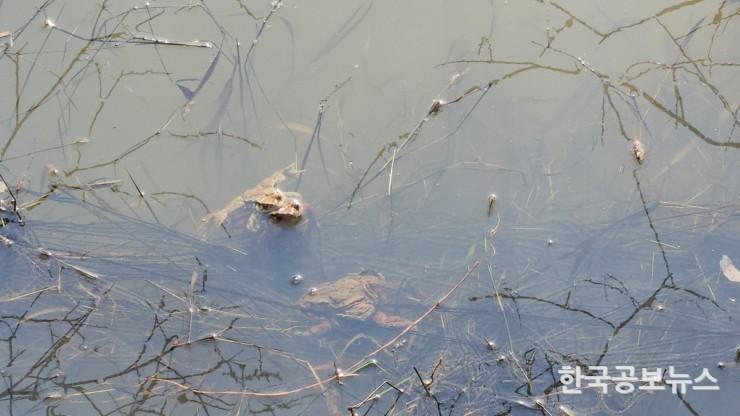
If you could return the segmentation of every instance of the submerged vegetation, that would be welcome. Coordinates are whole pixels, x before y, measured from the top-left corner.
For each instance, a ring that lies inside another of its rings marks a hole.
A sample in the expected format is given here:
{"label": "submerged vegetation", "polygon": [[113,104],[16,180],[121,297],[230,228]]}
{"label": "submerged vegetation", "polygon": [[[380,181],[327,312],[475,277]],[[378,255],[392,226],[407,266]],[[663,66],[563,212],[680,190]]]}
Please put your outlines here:
{"label": "submerged vegetation", "polygon": [[0,300],[0,414],[116,415],[121,414],[542,415],[647,414],[714,415],[737,408],[738,318],[740,239],[740,100],[737,1],[696,0],[577,5],[555,1],[441,3],[362,0],[324,4],[285,1],[101,2],[82,5],[64,0],[0,1]]}

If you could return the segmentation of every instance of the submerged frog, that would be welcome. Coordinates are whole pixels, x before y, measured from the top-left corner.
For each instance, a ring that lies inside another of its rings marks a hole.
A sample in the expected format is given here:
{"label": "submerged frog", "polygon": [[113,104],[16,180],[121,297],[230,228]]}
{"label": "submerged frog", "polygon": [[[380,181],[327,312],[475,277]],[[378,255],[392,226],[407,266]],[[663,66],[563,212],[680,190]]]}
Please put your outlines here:
{"label": "submerged frog", "polygon": [[[335,316],[344,320],[359,321],[371,321],[378,325],[386,327],[405,327],[411,322],[399,316],[389,315],[382,311],[387,306],[385,293],[392,289],[397,289],[399,285],[390,283],[379,273],[371,271],[364,271],[359,273],[351,273],[335,281],[324,283],[310,290],[299,299],[299,306],[303,309],[321,315]],[[310,334],[318,334],[326,331],[331,328],[332,323],[328,321],[323,321],[309,328]]]}

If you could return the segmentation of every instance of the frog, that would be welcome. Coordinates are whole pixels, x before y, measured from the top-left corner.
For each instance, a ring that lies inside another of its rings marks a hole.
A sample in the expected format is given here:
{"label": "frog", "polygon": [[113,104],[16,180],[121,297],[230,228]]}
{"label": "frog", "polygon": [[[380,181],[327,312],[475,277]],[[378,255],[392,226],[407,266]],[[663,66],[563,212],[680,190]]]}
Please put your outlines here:
{"label": "frog", "polygon": [[383,275],[374,271],[366,270],[356,273],[350,273],[334,281],[323,283],[311,289],[300,297],[297,305],[303,310],[324,317],[336,318],[336,322],[322,320],[308,329],[308,334],[317,335],[326,332],[334,325],[349,322],[371,322],[381,327],[394,328],[402,328],[410,325],[411,321],[402,317],[385,313],[382,308],[389,306],[384,302],[387,292],[398,288],[398,285],[388,282]]}
{"label": "frog", "polygon": [[[309,274],[318,268],[323,277],[320,235],[316,218],[310,205],[306,203],[300,193],[282,189],[297,178],[298,172],[292,164],[285,169],[280,169],[234,198],[221,209],[208,214],[204,219],[198,232],[200,238],[215,246],[225,246],[247,257],[243,266],[235,265],[250,273],[266,274],[270,276],[290,276],[296,273]],[[241,262],[240,258],[231,258],[229,262]]]}
{"label": "frog", "polygon": [[[299,198],[292,197],[285,200],[285,202],[279,207],[269,213],[270,220],[277,225],[284,228],[288,228],[298,226],[306,217],[305,212],[310,208]],[[308,214],[312,217],[312,212]]]}
{"label": "frog", "polygon": [[281,190],[279,186],[288,179],[296,178],[296,170],[291,166],[275,172],[261,181],[255,186],[248,189],[233,199],[223,208],[207,215],[204,219],[199,231],[201,238],[206,239],[210,230],[219,226],[229,237],[241,235],[261,236],[271,228],[270,224],[285,228],[297,227],[306,221],[310,215],[307,215],[308,208],[299,193]]}

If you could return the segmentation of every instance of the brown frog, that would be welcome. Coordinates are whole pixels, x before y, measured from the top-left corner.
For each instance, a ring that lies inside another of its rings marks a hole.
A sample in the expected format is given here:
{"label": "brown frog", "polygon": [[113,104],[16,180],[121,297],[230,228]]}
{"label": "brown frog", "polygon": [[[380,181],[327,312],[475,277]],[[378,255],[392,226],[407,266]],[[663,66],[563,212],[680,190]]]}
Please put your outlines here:
{"label": "brown frog", "polygon": [[[381,326],[388,327],[404,327],[410,324],[410,321],[399,316],[389,315],[382,311],[383,307],[388,306],[384,301],[386,292],[392,289],[397,289],[399,285],[390,283],[379,273],[371,271],[364,271],[359,273],[351,273],[333,282],[327,282],[311,289],[299,299],[299,306],[303,309],[318,315],[332,316],[346,320],[359,321],[371,321]],[[313,326],[308,331],[312,334],[318,334],[326,331],[331,328],[332,323],[325,320]]]}
{"label": "brown frog", "polygon": [[247,235],[259,236],[271,229],[270,225],[276,225],[282,228],[292,228],[305,223],[310,216],[309,208],[304,204],[301,194],[281,190],[278,186],[287,179],[293,179],[297,175],[293,166],[277,171],[263,180],[253,188],[248,189],[240,195],[233,199],[223,208],[210,214],[204,218],[199,234],[204,239],[213,228],[220,227],[230,236],[249,234]]}
{"label": "brown frog", "polygon": [[207,239],[216,245],[230,247],[240,255],[217,261],[228,262],[230,266],[248,273],[264,273],[268,276],[287,278],[295,273],[314,274],[323,275],[323,263],[321,257],[321,239],[317,221],[313,212],[299,193],[282,190],[281,186],[292,184],[297,177],[297,172],[293,165],[287,168],[278,170],[232,200],[223,208],[210,214],[204,218],[199,234],[201,238]]}

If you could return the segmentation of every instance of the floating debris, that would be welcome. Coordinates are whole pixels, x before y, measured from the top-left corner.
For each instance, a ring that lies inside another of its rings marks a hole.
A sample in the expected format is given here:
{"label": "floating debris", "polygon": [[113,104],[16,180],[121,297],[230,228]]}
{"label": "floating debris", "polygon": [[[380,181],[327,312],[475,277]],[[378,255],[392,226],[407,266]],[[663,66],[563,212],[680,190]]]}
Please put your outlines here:
{"label": "floating debris", "polygon": [[47,173],[47,177],[51,179],[54,179],[59,178],[60,170],[51,164],[46,165]]}
{"label": "floating debris", "polygon": [[496,194],[494,193],[492,193],[488,195],[488,214],[486,214],[490,217],[492,210],[495,205],[497,198]]}
{"label": "floating debris", "polygon": [[429,110],[428,109],[427,117],[436,115],[440,112],[441,112],[443,106],[447,104],[445,101],[439,100],[434,100]]}
{"label": "floating debris", "polygon": [[47,402],[56,402],[61,400],[65,397],[64,396],[63,392],[58,390],[52,390],[47,393],[43,399]]}
{"label": "floating debris", "polygon": [[722,274],[731,282],[740,283],[740,271],[735,266],[732,260],[726,255],[722,255],[719,263]]}
{"label": "floating debris", "polygon": [[646,156],[646,152],[644,148],[644,146],[641,141],[637,140],[632,140],[631,149],[631,150],[634,156],[638,163],[642,163],[644,160]]}
{"label": "floating debris", "polygon": [[11,36],[9,42],[4,42],[0,43],[0,53],[5,53],[6,50],[12,47],[13,47],[13,39]]}
{"label": "floating debris", "polygon": [[497,346],[495,342],[496,341],[488,340],[486,342],[486,348],[491,351],[492,351],[496,350]]}
{"label": "floating debris", "polygon": [[0,32],[0,39],[7,37],[9,37],[9,41],[2,44],[2,45],[6,47],[2,50],[4,51],[9,47],[13,47],[13,37],[12,32],[2,31],[4,32]]}
{"label": "floating debris", "polygon": [[17,204],[17,200],[14,194],[11,190],[3,176],[0,173],[0,212],[4,212],[13,213],[17,219],[15,220],[0,216],[0,229],[12,221],[22,226],[26,224],[21,214]]}
{"label": "floating debris", "polygon": [[573,410],[568,407],[564,405],[561,405],[557,407],[558,411],[558,415],[563,416],[576,416],[576,414]]}
{"label": "floating debris", "polygon": [[535,401],[531,400],[517,399],[515,399],[510,401],[510,403],[532,410],[541,408],[540,404]]}
{"label": "floating debris", "polygon": [[6,247],[10,247],[14,244],[13,241],[4,236],[0,235],[0,244],[6,246]]}

